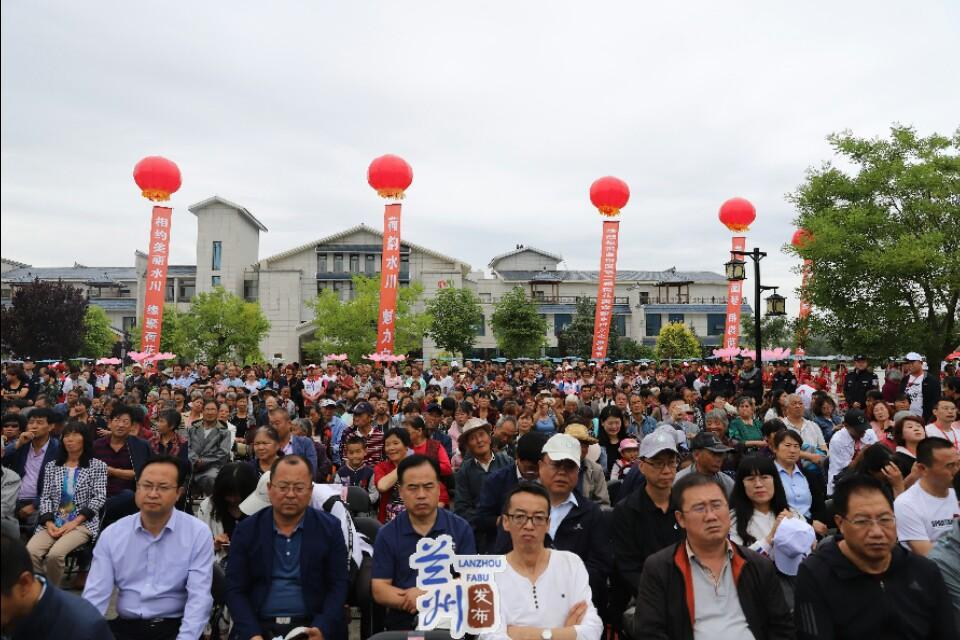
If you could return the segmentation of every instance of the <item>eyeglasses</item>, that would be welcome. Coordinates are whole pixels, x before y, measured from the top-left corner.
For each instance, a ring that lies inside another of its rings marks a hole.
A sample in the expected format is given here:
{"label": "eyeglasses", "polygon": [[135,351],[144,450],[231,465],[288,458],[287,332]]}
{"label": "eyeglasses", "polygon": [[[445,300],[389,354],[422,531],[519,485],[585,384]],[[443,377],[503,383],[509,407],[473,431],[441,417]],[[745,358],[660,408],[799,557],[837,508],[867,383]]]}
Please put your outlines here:
{"label": "eyeglasses", "polygon": [[657,471],[662,471],[666,468],[676,468],[676,458],[670,458],[668,459],[662,459],[658,460],[652,459],[642,459],[642,462],[650,466]]}
{"label": "eyeglasses", "polygon": [[313,489],[311,485],[303,484],[277,483],[275,484],[271,483],[270,487],[276,490],[282,494],[286,494],[292,491],[295,494],[303,494]]}
{"label": "eyeglasses", "polygon": [[155,492],[161,494],[170,492],[176,490],[177,486],[167,485],[155,485],[151,483],[137,483],[137,487],[145,493],[150,494]]}
{"label": "eyeglasses", "polygon": [[709,512],[720,514],[728,512],[729,508],[728,504],[722,500],[716,500],[706,503],[697,503],[683,513],[693,513],[701,516],[705,515]]}
{"label": "eyeglasses", "polygon": [[549,522],[549,516],[544,514],[539,514],[529,515],[525,513],[519,512],[517,513],[505,514],[509,520],[513,525],[521,527],[525,526],[527,522],[532,522],[537,527],[543,526]]}
{"label": "eyeglasses", "polygon": [[841,518],[850,524],[853,528],[862,529],[871,528],[875,525],[885,529],[895,526],[896,520],[895,515],[886,515],[875,518],[859,517],[852,519],[848,519],[841,516]]}
{"label": "eyeglasses", "polygon": [[547,466],[555,473],[561,473],[559,472],[570,474],[578,472],[580,466],[574,462],[567,460],[559,462],[551,461],[547,462]]}

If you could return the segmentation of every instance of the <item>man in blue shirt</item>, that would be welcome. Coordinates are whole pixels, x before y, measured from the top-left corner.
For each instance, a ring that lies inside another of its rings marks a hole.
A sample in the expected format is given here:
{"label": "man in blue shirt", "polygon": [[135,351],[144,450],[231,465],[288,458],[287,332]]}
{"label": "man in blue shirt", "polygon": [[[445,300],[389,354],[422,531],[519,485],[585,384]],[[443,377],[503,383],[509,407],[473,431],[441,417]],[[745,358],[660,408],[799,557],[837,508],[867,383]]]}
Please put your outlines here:
{"label": "man in blue shirt", "polygon": [[343,612],[348,586],[348,556],[339,521],[334,516],[309,507],[313,490],[311,469],[307,460],[300,455],[289,455],[277,460],[272,467],[268,489],[271,506],[260,510],[238,524],[232,537],[226,576],[226,601],[233,617],[235,637],[245,639],[283,637],[296,627],[306,627],[309,640],[346,640],[347,632]]}
{"label": "man in blue shirt", "polygon": [[409,559],[414,553],[420,538],[435,538],[444,533],[453,538],[456,555],[477,554],[473,532],[468,523],[457,515],[438,508],[440,492],[440,470],[436,460],[415,453],[401,461],[397,469],[397,481],[405,510],[379,531],[375,542],[372,573],[372,588],[374,601],[388,608],[385,623],[387,630],[411,630],[416,628],[417,598],[424,592],[416,587],[416,571],[409,566]]}

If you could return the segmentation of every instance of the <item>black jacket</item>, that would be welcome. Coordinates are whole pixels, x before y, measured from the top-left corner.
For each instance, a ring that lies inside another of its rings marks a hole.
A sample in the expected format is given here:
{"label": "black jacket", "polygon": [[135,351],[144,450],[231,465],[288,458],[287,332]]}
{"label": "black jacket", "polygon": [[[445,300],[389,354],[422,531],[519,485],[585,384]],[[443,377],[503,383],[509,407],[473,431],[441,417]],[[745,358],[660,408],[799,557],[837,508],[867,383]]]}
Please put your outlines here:
{"label": "black jacket", "polygon": [[[933,410],[940,399],[941,395],[941,387],[940,382],[936,375],[926,371],[921,384],[923,411],[923,417],[926,422],[931,422],[933,419]],[[910,375],[904,375],[900,385],[901,392],[905,394]]]}
{"label": "black jacket", "polygon": [[15,640],[38,640],[42,638],[61,638],[68,637],[72,640],[113,640],[114,636],[109,627],[107,622],[95,607],[87,601],[74,594],[65,592],[48,583],[43,594],[26,617],[12,623],[11,628],[5,630],[4,638]]}
{"label": "black jacket", "polygon": [[[635,628],[643,631],[643,638],[657,640],[690,640],[694,637],[691,611],[696,611],[690,564],[684,543],[680,542],[650,556],[645,563],[637,597]],[[795,638],[795,630],[789,607],[786,603],[774,564],[767,558],[731,542],[734,549],[732,569],[740,603],[750,630],[757,640]]]}
{"label": "black jacket", "polygon": [[763,388],[762,372],[755,367],[750,374],[745,376],[742,370],[737,379],[738,389],[741,394],[753,397],[758,404],[762,402]]}
{"label": "black jacket", "polygon": [[715,394],[723,394],[729,401],[736,392],[736,387],[733,374],[727,373],[717,373],[712,376],[710,384],[710,390]]}
{"label": "black jacket", "polygon": [[826,542],[800,566],[796,582],[795,613],[800,639],[869,638],[873,640],[954,639],[958,637],[949,596],[938,568],[931,560],[905,550],[898,544],[894,547],[891,565],[881,579],[863,573],[842,554],[835,539]]}
{"label": "black jacket", "polygon": [[616,570],[634,593],[637,591],[644,562],[649,556],[664,548],[679,542],[682,538],[682,531],[677,523],[673,510],[669,508],[665,514],[652,502],[644,486],[640,490],[630,493],[616,505],[613,516],[611,538]]}
{"label": "black jacket", "polygon": [[868,391],[879,389],[878,376],[869,368],[862,371],[855,369],[848,371],[845,378],[843,390],[848,406],[852,407],[855,403],[859,403],[861,409],[865,408],[865,398]]}

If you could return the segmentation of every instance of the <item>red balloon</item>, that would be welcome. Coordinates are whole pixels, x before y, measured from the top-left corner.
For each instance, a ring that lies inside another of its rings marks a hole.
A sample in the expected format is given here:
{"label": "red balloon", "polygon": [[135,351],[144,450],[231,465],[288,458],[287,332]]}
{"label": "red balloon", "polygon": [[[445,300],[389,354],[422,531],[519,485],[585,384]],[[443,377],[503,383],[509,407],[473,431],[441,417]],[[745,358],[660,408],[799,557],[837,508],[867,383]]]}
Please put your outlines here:
{"label": "red balloon", "polygon": [[629,186],[622,180],[611,175],[595,180],[590,187],[590,198],[592,203],[603,215],[611,217],[619,215],[621,209],[626,206],[630,195]]}
{"label": "red balloon", "polygon": [[133,176],[136,183],[141,189],[144,197],[153,201],[166,201],[170,199],[170,195],[178,190],[181,185],[181,175],[178,166],[173,162],[161,156],[150,156],[144,158],[134,166]]}
{"label": "red balloon", "polygon": [[791,242],[792,246],[796,248],[802,248],[813,239],[812,233],[805,229],[801,228],[796,230],[792,237]]}
{"label": "red balloon", "polygon": [[728,200],[721,205],[719,212],[719,219],[730,231],[738,232],[748,231],[750,224],[756,219],[756,211],[754,207],[747,199],[736,197]]}
{"label": "red balloon", "polygon": [[405,190],[411,185],[413,177],[412,168],[405,160],[395,155],[387,154],[374,159],[369,166],[367,175],[370,186],[376,190],[381,197],[388,198],[403,198]]}

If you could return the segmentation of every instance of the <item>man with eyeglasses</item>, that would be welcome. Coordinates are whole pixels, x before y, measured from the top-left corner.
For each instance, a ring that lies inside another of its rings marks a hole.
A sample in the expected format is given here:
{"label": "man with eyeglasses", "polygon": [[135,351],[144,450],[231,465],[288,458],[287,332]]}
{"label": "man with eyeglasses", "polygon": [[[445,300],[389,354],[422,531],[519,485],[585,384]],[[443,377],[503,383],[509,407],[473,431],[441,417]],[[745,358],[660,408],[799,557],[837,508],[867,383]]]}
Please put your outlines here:
{"label": "man with eyeglasses", "polygon": [[729,540],[731,517],[726,494],[720,483],[711,476],[696,473],[686,476],[674,485],[672,494],[674,513],[677,523],[685,530],[686,539],[653,554],[645,562],[638,589],[634,628],[641,630],[645,638],[744,638],[773,639],[794,637],[794,624],[773,563],[767,558]]}
{"label": "man with eyeglasses", "polygon": [[898,523],[887,487],[870,475],[853,474],[838,482],[833,499],[836,523],[841,535],[825,542],[800,565],[796,580],[795,609],[799,638],[806,640],[834,638],[956,639],[957,633],[949,595],[937,565],[923,556],[908,551],[897,543]]}
{"label": "man with eyeglasses", "polygon": [[213,561],[213,543],[209,528],[198,519],[174,508],[184,491],[185,473],[178,458],[162,455],[147,460],[137,477],[135,499],[139,512],[122,518],[101,533],[94,550],[94,556],[83,595],[102,615],[106,613],[115,587],[117,591],[116,609],[119,616],[109,623],[117,640],[192,640],[199,638],[208,622],[213,602],[211,592]]}
{"label": "man with eyeglasses", "polygon": [[397,468],[397,482],[405,510],[379,530],[375,541],[372,572],[372,592],[374,601],[388,608],[384,620],[387,630],[412,630],[416,628],[417,598],[424,592],[417,588],[417,571],[409,566],[409,558],[415,553],[418,541],[424,537],[433,539],[442,534],[448,534],[453,539],[456,555],[477,554],[473,531],[465,520],[445,509],[439,509],[440,489],[440,469],[435,459],[414,453],[401,461]]}
{"label": "man with eyeglasses", "polygon": [[295,628],[304,627],[309,640],[346,638],[346,623],[343,617],[348,585],[348,556],[340,521],[333,515],[310,507],[314,492],[311,466],[301,455],[288,455],[274,461],[267,486],[270,505],[256,511],[238,524],[232,537],[226,575],[226,600],[234,622],[235,638],[265,640],[284,636]]}

